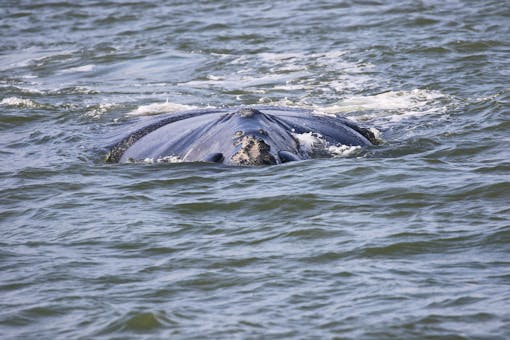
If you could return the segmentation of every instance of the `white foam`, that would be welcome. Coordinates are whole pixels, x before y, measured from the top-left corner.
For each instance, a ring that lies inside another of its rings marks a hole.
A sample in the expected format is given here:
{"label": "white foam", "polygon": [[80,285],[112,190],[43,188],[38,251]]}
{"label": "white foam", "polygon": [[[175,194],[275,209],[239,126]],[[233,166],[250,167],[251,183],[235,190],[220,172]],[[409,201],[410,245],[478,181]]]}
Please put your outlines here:
{"label": "white foam", "polygon": [[256,76],[234,74],[226,76],[214,76],[208,75],[206,80],[194,80],[183,83],[179,83],[180,86],[190,86],[196,88],[208,88],[212,87],[230,90],[235,90],[239,89],[248,90],[253,93],[264,93],[265,91],[259,87],[265,87],[272,86],[278,83],[283,82],[289,79],[289,76],[285,74],[268,74]]}
{"label": "white foam", "polygon": [[345,157],[350,156],[361,150],[361,146],[360,146],[339,145],[335,146],[329,146],[327,149],[328,152],[335,157]]}
{"label": "white foam", "polygon": [[285,85],[275,85],[273,88],[273,90],[292,91],[299,90],[307,90],[308,88],[308,86],[303,84],[290,84],[286,83]]}
{"label": "white foam", "polygon": [[222,80],[225,78],[221,76],[209,75],[206,77],[210,80],[217,81]]}
{"label": "white foam", "polygon": [[40,104],[36,103],[36,102],[29,99],[25,99],[16,97],[6,97],[8,98],[3,98],[1,102],[0,101],[0,105],[7,106],[25,107],[30,108],[35,108],[40,107]]}
{"label": "white foam", "polygon": [[[286,87],[299,86],[291,89],[316,91],[318,88],[326,96],[330,93],[335,96],[346,91],[354,91],[369,88],[378,82],[371,77],[365,74],[367,71],[374,67],[374,65],[363,61],[353,61],[347,60],[347,52],[338,50],[321,53],[284,53],[280,54],[272,53],[264,53],[259,55],[260,59],[269,66],[272,72],[279,73],[288,73],[293,76],[285,85]],[[322,70],[323,74],[318,74],[309,70],[316,69]],[[331,79],[328,75],[329,72],[336,75],[335,79]],[[278,89],[283,85],[277,85]]]}
{"label": "white foam", "polygon": [[93,118],[99,118],[114,108],[118,106],[118,104],[114,103],[100,103],[102,104],[88,106],[87,108],[88,110],[85,115],[88,117]]}
{"label": "white foam", "polygon": [[260,97],[258,101],[260,105],[261,104],[273,106],[284,106],[288,107],[305,108],[305,106],[295,102],[286,97],[281,98],[276,101],[270,98],[266,97]]}
{"label": "white foam", "polygon": [[168,113],[195,109],[198,107],[196,106],[189,105],[174,103],[167,101],[163,103],[154,103],[146,105],[143,105],[125,115],[130,116],[137,116],[154,115],[162,113]]}
{"label": "white foam", "polygon": [[[385,124],[422,115],[441,114],[456,100],[439,91],[423,89],[401,90],[394,90],[372,95],[359,95],[359,93],[374,92],[387,82],[372,71],[376,66],[364,60],[356,60],[345,50],[334,50],[327,52],[314,52],[264,53],[241,56],[222,54],[221,58],[229,65],[233,65],[235,69],[226,68],[223,74],[220,70],[213,75],[179,84],[181,85],[207,89],[234,90],[242,89],[242,93],[235,94],[237,100],[242,101],[247,97],[251,100],[256,96],[261,104],[272,105],[282,105],[314,110],[315,114],[340,114],[355,121],[374,120]],[[325,106],[317,103],[330,103]],[[281,92],[287,97],[282,99]],[[270,72],[261,72],[262,68]]]}
{"label": "white foam", "polygon": [[271,62],[279,62],[284,61],[293,60],[301,58],[304,54],[298,53],[259,53],[258,56],[261,60]]}
{"label": "white foam", "polygon": [[[220,73],[181,83],[178,85],[199,88],[208,88],[212,87],[229,90],[243,89],[248,94],[259,94],[267,91],[278,90],[300,92],[300,98],[307,97],[317,98],[317,89],[325,96],[338,96],[338,92],[350,91],[369,88],[378,82],[364,73],[375,66],[367,62],[347,60],[347,52],[337,50],[323,53],[264,53],[238,56],[221,54],[221,59],[231,59],[226,62],[230,65],[235,65],[237,69],[233,71],[227,68],[225,74]],[[332,80],[329,73],[338,75]],[[321,70],[322,74],[316,74],[317,70]],[[261,73],[259,69],[269,70]],[[310,93],[303,96],[301,92]]]}
{"label": "white foam", "polygon": [[92,64],[87,64],[89,65],[85,65],[77,67],[69,68],[61,71],[61,73],[74,73],[85,72],[89,72],[95,69],[96,67],[96,65]]}
{"label": "white foam", "polygon": [[448,96],[438,91],[419,89],[414,89],[410,91],[390,91],[375,95],[369,96],[352,96],[345,99],[332,105],[321,107],[314,107],[315,114],[333,113],[337,114],[356,113],[347,117],[355,121],[377,118],[384,118],[393,122],[414,116],[418,116],[445,112],[446,108],[442,102]]}

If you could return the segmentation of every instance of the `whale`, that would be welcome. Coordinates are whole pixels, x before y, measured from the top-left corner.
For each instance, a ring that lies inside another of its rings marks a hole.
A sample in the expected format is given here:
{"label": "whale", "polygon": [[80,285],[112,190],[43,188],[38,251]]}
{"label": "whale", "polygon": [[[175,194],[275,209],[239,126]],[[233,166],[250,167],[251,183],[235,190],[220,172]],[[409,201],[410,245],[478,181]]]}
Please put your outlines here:
{"label": "whale", "polygon": [[165,162],[210,162],[236,166],[248,166],[273,165],[295,161],[332,156],[331,147],[345,146],[358,147],[368,147],[379,143],[371,129],[363,127],[348,119],[335,115],[317,114],[311,110],[298,108],[265,106],[224,108],[193,110],[164,114],[137,122],[124,130],[113,144],[109,146],[105,161],[115,163],[125,163],[150,161]]}

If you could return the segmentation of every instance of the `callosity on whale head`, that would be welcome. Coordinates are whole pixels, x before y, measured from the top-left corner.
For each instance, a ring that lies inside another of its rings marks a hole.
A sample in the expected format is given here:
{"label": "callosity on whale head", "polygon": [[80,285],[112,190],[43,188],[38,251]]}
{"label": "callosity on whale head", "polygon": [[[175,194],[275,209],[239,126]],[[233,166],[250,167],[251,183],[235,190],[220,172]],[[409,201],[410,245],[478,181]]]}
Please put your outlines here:
{"label": "callosity on whale head", "polygon": [[309,133],[319,137],[326,144],[331,145],[368,146],[377,143],[374,135],[368,130],[360,127],[345,118],[331,116],[315,115],[309,110],[277,107],[265,107],[257,108],[248,107],[242,108],[192,111],[169,114],[151,121],[132,131],[111,147],[106,160],[112,162],[128,162],[148,160],[162,160],[169,159],[185,162],[215,162],[230,165],[252,166],[257,165],[270,165],[322,156],[327,153],[304,147],[296,136]]}

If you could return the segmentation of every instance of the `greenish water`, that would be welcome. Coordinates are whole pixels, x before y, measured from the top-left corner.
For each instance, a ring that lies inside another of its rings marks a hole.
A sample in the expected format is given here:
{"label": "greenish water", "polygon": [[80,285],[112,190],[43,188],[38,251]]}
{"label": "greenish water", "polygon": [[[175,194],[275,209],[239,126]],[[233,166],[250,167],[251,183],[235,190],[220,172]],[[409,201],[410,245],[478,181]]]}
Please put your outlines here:
{"label": "greenish water", "polygon": [[[255,1],[204,0],[159,2],[129,1],[4,1],[0,6],[0,237],[0,338],[95,338],[359,338],[388,339],[458,338],[503,339],[510,337],[510,87],[510,3],[506,1]],[[378,130],[384,144],[331,158],[290,163],[271,167],[239,168],[205,164],[105,164],[103,158],[109,135],[133,121],[152,115],[186,109],[258,104],[310,108],[323,113],[336,113]]]}

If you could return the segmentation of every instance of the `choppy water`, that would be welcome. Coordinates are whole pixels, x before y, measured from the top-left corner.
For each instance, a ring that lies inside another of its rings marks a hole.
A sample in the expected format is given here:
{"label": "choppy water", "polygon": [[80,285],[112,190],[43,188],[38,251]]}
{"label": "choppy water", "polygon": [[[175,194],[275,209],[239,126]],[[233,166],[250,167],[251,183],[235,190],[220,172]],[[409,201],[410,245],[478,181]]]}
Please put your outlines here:
{"label": "choppy water", "polygon": [[[246,1],[156,1],[3,1],[0,7],[0,222],[0,338],[291,338],[510,338],[510,3],[506,1]],[[379,131],[383,145],[329,159],[298,162],[273,167],[235,168],[204,164],[104,164],[104,137],[108,132],[143,116],[184,109],[256,104],[304,107],[327,113],[339,113]]]}

